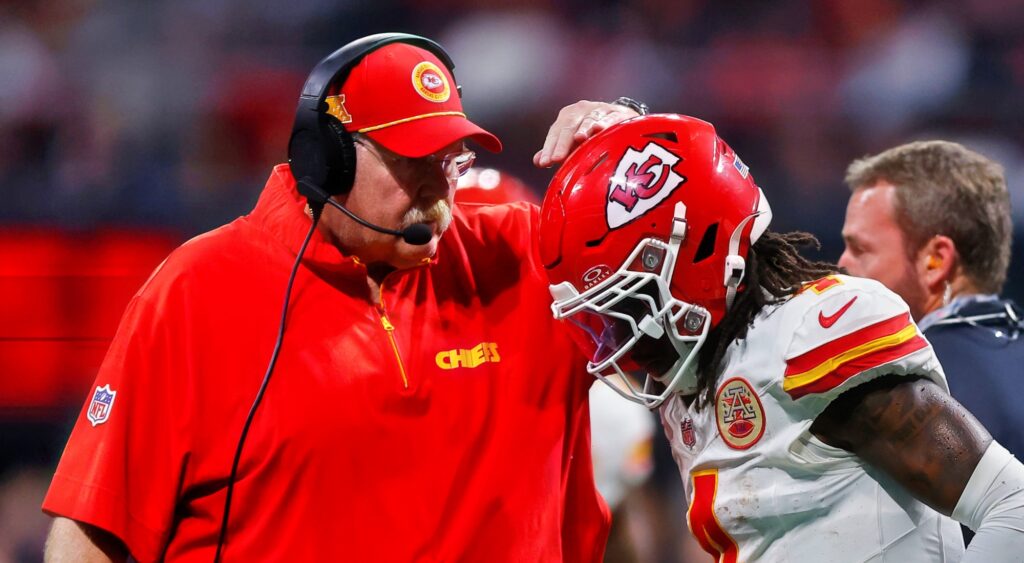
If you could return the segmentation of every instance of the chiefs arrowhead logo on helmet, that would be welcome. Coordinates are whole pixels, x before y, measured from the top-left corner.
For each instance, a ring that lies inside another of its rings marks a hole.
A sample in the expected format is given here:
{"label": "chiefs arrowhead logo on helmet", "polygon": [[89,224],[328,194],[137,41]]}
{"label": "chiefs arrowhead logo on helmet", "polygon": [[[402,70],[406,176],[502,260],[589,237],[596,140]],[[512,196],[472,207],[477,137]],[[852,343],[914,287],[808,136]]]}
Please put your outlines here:
{"label": "chiefs arrowhead logo on helmet", "polygon": [[614,229],[622,226],[643,215],[669,196],[672,192],[686,181],[685,177],[675,172],[673,168],[682,158],[653,142],[649,142],[641,152],[629,147],[616,166],[615,174],[609,179],[609,192],[607,204],[607,220],[609,228]]}

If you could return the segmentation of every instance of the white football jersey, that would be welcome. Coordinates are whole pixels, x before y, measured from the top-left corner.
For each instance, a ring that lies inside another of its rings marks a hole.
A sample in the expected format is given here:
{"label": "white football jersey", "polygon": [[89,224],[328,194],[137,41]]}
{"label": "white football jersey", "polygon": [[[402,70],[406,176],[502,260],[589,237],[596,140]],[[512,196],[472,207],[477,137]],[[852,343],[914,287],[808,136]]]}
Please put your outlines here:
{"label": "white football jersey", "polygon": [[687,522],[700,544],[721,562],[919,562],[958,561],[964,550],[960,526],[912,497],[906,490],[847,451],[826,445],[808,432],[814,419],[842,392],[882,375],[922,375],[948,390],[941,367],[900,298],[875,281],[838,275],[807,284],[799,294],[761,312],[743,340],[731,344],[716,386],[715,403],[698,410],[675,395],[661,409],[663,425],[682,476],[689,506]]}

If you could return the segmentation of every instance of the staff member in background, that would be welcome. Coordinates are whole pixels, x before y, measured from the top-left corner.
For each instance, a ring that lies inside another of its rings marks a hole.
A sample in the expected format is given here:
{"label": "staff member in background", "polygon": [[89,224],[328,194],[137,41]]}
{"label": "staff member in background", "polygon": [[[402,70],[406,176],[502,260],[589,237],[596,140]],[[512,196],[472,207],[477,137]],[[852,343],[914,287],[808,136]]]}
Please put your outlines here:
{"label": "staff member in background", "polygon": [[877,279],[908,302],[911,313],[931,343],[946,372],[952,395],[972,412],[999,441],[1020,459],[1024,459],[1024,376],[1024,337],[1024,310],[1011,300],[998,297],[1008,273],[1012,232],[1009,194],[1002,166],[956,143],[944,141],[911,142],[852,162],[847,170],[846,182],[851,192],[842,233],[846,247],[838,263],[853,275]]}
{"label": "staff member in background", "polygon": [[[846,247],[838,263],[852,274],[876,279],[903,297],[946,371],[951,394],[979,419],[997,440],[1019,459],[1024,459],[1024,376],[1024,338],[1024,310],[1011,300],[998,297],[1008,273],[1012,235],[1010,200],[1003,169],[999,164],[958,144],[942,140],[908,143],[850,163],[845,180],[851,192],[842,233]],[[967,539],[974,535],[965,527]]]}
{"label": "staff member in background", "polygon": [[[569,340],[550,317],[550,296],[531,246],[538,220],[537,207],[525,204],[467,208],[452,205],[455,182],[474,162],[466,141],[497,151],[499,139],[466,119],[448,55],[432,40],[401,34],[384,34],[354,41],[317,65],[307,81],[289,148],[290,163],[276,166],[252,213],[188,242],[172,253],[133,299],[82,410],[42,507],[56,518],[47,543],[47,560],[106,561],[132,557],[140,561],[287,561],[601,561],[609,519],[593,485],[586,397],[592,381]],[[624,106],[586,102],[562,113],[557,128],[599,129],[604,115],[635,114]]]}

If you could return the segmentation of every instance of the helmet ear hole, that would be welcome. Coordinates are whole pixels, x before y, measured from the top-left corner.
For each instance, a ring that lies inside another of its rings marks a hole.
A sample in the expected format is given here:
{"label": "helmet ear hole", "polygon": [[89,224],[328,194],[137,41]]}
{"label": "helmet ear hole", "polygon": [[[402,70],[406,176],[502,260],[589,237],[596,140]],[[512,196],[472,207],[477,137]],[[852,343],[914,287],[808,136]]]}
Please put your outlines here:
{"label": "helmet ear hole", "polygon": [[673,143],[678,143],[678,138],[675,132],[668,131],[668,132],[655,133],[644,135],[645,138],[659,139],[669,141]]}
{"label": "helmet ear hole", "polygon": [[697,249],[693,259],[693,263],[697,263],[706,259],[712,255],[714,251],[716,237],[719,223],[715,222],[706,229]]}
{"label": "helmet ear hole", "polygon": [[[586,174],[590,174],[602,164],[608,157],[608,153],[604,153],[600,158],[596,159],[592,166],[587,170]],[[561,188],[564,190],[566,187]]]}

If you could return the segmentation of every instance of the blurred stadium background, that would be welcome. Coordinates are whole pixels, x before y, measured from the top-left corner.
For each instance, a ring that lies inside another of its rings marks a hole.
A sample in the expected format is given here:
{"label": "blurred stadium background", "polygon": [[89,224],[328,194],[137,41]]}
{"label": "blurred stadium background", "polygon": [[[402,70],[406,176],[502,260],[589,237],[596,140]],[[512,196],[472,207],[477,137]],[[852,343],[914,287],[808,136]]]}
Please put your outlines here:
{"label": "blurred stadium background", "polygon": [[[502,155],[481,154],[480,164],[510,171],[541,191],[552,173],[529,164],[558,108],[581,98],[610,100],[625,94],[646,101],[654,110],[687,113],[712,121],[749,166],[774,205],[776,228],[809,230],[824,242],[819,257],[837,260],[847,191],[841,177],[849,160],[911,139],[955,139],[1003,163],[1009,178],[1017,227],[1007,295],[1024,298],[1021,240],[1024,229],[1024,0],[781,0],[776,2],[691,0],[376,0],[291,0],[287,2],[228,0],[0,0],[0,561],[39,561],[47,521],[38,508],[57,457],[126,301],[168,251],[185,239],[249,211],[274,163],[283,161],[297,94],[308,70],[324,55],[357,36],[382,31],[407,31],[437,38],[454,56],[468,114],[506,142]],[[676,469],[664,453],[656,454],[647,525],[639,534],[645,561],[680,561],[668,539],[683,527]],[[658,499],[668,499],[675,521],[654,516]]]}

